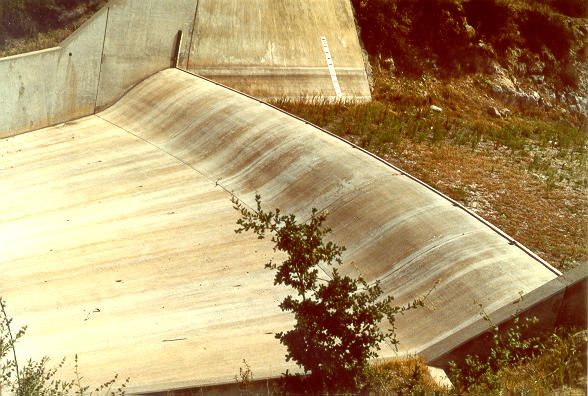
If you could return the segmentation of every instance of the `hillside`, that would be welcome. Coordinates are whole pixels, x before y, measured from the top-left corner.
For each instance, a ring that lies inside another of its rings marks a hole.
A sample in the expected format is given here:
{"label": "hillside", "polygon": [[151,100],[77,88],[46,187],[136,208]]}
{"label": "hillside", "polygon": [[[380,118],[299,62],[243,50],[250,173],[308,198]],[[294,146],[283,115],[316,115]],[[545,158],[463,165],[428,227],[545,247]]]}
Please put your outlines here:
{"label": "hillside", "polygon": [[487,77],[475,82],[487,90],[490,97],[518,110],[547,112],[554,118],[571,111],[570,121],[581,124],[586,122],[588,102],[582,93],[588,89],[587,47],[587,21],[588,3],[580,0],[503,1],[499,0],[453,1],[440,0],[398,1],[371,0],[367,1],[354,0],[361,37],[376,69],[384,69],[393,75],[408,78],[428,77],[449,81],[453,78],[481,74]]}

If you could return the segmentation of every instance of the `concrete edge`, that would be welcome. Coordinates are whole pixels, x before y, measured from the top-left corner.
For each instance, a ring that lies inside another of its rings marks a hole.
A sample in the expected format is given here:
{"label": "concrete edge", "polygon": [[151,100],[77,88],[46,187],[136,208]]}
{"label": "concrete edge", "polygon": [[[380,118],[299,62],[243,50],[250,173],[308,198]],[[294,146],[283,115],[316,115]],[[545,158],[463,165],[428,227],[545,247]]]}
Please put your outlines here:
{"label": "concrete edge", "polygon": [[[588,263],[584,263],[564,274],[524,295],[518,300],[504,306],[489,314],[490,320],[502,330],[508,329],[513,323],[515,317],[528,318],[536,317],[540,321],[523,333],[529,335],[552,330],[560,326],[578,326],[585,329],[587,325],[586,291],[588,283]],[[463,362],[467,354],[483,356],[487,355],[489,330],[490,325],[484,317],[480,319],[441,341],[420,352],[428,365],[448,370],[450,361],[455,361],[459,364]]]}
{"label": "concrete edge", "polygon": [[7,61],[11,61],[20,58],[26,58],[26,57],[38,55],[46,52],[61,51],[63,47],[59,46],[55,46],[57,47],[52,47],[35,51],[28,52],[9,56],[0,58],[0,62]]}
{"label": "concrete edge", "polygon": [[[224,395],[244,394],[236,377],[234,380],[229,382],[205,383],[198,384],[190,381],[171,383],[166,383],[155,386],[135,387],[126,388],[130,394],[135,395],[166,396],[173,392],[180,392],[180,394],[195,394],[195,392],[199,392],[203,394]],[[254,372],[251,382],[248,394],[265,394],[269,395],[275,393],[279,387],[284,375],[264,377],[256,377]],[[427,366],[427,370],[432,379],[441,387],[447,389],[454,388],[444,369],[431,366]]]}
{"label": "concrete edge", "polygon": [[[228,382],[224,381],[199,383],[195,381],[172,382],[146,386],[128,387],[127,390],[129,394],[138,395],[164,396],[169,394],[169,392],[196,391],[202,391],[206,394],[239,394],[238,382],[235,380]],[[263,387],[267,384],[276,382],[280,380],[282,376],[256,377],[253,372],[252,388],[257,389]],[[235,377],[239,374],[235,372]],[[256,391],[251,394],[257,394]]]}

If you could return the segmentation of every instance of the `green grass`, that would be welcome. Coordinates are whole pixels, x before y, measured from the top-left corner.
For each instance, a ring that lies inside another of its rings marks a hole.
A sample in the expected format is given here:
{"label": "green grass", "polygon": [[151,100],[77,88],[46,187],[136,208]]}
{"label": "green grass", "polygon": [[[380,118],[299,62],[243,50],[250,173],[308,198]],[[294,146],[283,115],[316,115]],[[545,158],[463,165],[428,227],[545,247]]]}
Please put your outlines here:
{"label": "green grass", "polygon": [[494,148],[505,147],[515,152],[532,155],[534,145],[543,148],[554,148],[560,157],[578,161],[580,167],[586,151],[586,131],[581,127],[577,127],[561,121],[554,121],[518,116],[495,123],[448,117],[424,107],[413,106],[399,111],[393,104],[380,101],[361,104],[312,104],[301,102],[279,101],[274,104],[289,112],[299,116],[340,136],[355,136],[360,138],[361,145],[373,150],[386,152],[406,139],[416,143],[425,142],[435,144],[443,142],[476,148],[482,140],[493,143]]}

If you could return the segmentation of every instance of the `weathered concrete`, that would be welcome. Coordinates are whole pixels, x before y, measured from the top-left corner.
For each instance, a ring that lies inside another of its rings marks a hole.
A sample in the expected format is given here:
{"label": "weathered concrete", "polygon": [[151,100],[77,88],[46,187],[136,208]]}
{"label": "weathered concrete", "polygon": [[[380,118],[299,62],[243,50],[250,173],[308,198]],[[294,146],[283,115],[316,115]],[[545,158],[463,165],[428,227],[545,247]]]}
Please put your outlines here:
{"label": "weathered concrete", "polygon": [[[176,39],[178,31],[188,32],[192,30],[197,0],[176,0],[172,1],[158,0],[113,0],[108,3],[109,13],[108,26],[105,39],[102,64],[100,75],[100,86],[96,104],[97,111],[113,103],[129,89],[147,77],[159,71],[173,66]],[[180,58],[187,57],[188,46],[184,46],[180,51]]]}
{"label": "weathered concrete", "polygon": [[[426,292],[440,279],[428,302],[435,310],[424,309],[410,312],[397,320],[402,352],[420,352],[478,320],[477,299],[489,313],[513,301],[521,289],[527,293],[555,278],[556,273],[482,222],[437,193],[394,168],[343,141],[267,105],[179,70],[169,69],[147,79],[102,113],[66,125],[0,140],[0,204],[7,214],[0,221],[5,246],[0,250],[1,294],[9,302],[11,315],[30,328],[21,346],[21,356],[48,354],[55,360],[78,353],[84,377],[91,382],[103,381],[110,369],[131,377],[136,390],[157,390],[232,381],[243,358],[247,360],[257,378],[277,376],[289,367],[273,334],[290,326],[292,318],[280,312],[277,305],[286,290],[272,286],[272,274],[262,267],[271,254],[270,244],[251,235],[234,235],[236,215],[229,200],[228,190],[250,206],[256,191],[260,192],[265,205],[296,213],[303,220],[313,207],[328,210],[333,240],[347,247],[342,272],[381,280],[384,290],[402,304]],[[384,346],[382,357],[396,356],[391,346]]]}
{"label": "weathered concrete", "polygon": [[257,97],[280,97],[301,98],[318,96],[332,98],[336,97],[320,37],[326,37],[338,80],[344,97],[360,100],[367,100],[371,98],[351,5],[348,0],[310,0],[306,1],[268,0],[235,1],[231,0],[199,0],[195,24],[186,66],[188,70],[207,77]]}
{"label": "weathered concrete", "polygon": [[46,50],[0,59],[0,105],[3,109],[0,113],[0,136],[7,136],[77,118],[93,113],[97,93],[100,58],[107,16],[107,9],[103,9],[75,32],[58,47]]}
{"label": "weathered concrete", "polygon": [[[326,36],[342,95],[341,100],[370,100],[370,94],[349,0],[252,0],[248,1],[234,0],[211,1],[207,0],[113,0],[57,48],[0,60],[0,104],[4,110],[0,114],[0,136],[7,136],[67,121],[91,114],[112,104],[137,83],[157,72],[177,65],[201,73],[237,89],[265,98],[283,97],[292,99],[337,98],[321,41],[321,36]],[[176,48],[179,30],[184,38],[180,47]]]}
{"label": "weathered concrete", "polygon": [[4,58],[0,60],[0,106],[2,110],[0,114],[0,125],[2,125],[0,136],[7,136],[49,125],[46,119],[53,117],[48,108],[49,104],[53,105],[52,99],[56,84],[55,79],[57,60],[61,51],[58,47],[22,55]]}

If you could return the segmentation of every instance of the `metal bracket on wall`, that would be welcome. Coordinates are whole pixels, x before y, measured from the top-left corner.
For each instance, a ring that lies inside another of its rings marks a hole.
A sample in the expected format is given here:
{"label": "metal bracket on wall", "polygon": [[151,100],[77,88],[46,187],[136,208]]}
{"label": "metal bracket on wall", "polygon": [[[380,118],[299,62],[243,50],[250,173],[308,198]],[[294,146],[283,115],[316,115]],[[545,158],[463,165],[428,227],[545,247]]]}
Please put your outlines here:
{"label": "metal bracket on wall", "polygon": [[180,53],[182,42],[183,34],[182,30],[178,30],[176,38],[176,41],[172,58],[171,66],[170,67],[174,68],[178,68]]}

